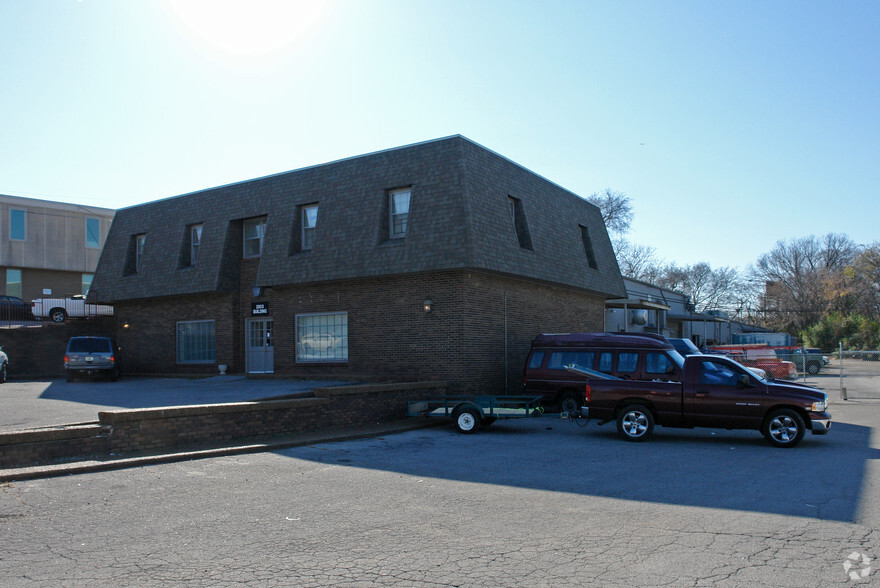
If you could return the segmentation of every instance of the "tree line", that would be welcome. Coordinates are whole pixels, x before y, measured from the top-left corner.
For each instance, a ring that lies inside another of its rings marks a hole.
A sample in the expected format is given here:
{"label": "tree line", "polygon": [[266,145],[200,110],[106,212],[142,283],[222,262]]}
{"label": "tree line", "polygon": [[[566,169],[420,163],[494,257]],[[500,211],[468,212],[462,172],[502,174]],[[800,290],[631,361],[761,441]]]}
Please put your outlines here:
{"label": "tree line", "polygon": [[730,267],[713,267],[705,261],[689,265],[663,262],[653,247],[634,243],[627,239],[633,217],[631,199],[622,193],[607,189],[589,196],[588,200],[599,207],[611,238],[621,272],[626,277],[683,293],[689,297],[697,312],[724,311],[734,320],[797,336],[805,345],[829,349],[836,348],[841,341],[847,349],[880,349],[880,242],[857,244],[845,234],[831,233],[778,241],[772,250],[762,255],[745,269]]}

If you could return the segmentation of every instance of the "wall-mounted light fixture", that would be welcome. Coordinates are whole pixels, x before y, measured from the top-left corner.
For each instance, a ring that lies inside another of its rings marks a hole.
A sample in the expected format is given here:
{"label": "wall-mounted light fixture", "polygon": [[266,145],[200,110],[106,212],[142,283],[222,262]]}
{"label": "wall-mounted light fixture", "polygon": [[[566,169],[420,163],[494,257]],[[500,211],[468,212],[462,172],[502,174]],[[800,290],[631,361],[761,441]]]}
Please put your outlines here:
{"label": "wall-mounted light fixture", "polygon": [[130,324],[128,322],[124,322],[122,326],[123,329],[128,329],[130,328]]}
{"label": "wall-mounted light fixture", "polygon": [[423,310],[426,312],[430,312],[432,309],[433,301],[429,298],[424,300],[423,305]]}
{"label": "wall-mounted light fixture", "polygon": [[255,285],[252,289],[252,293],[254,297],[260,297],[262,294],[262,287],[256,286]]}

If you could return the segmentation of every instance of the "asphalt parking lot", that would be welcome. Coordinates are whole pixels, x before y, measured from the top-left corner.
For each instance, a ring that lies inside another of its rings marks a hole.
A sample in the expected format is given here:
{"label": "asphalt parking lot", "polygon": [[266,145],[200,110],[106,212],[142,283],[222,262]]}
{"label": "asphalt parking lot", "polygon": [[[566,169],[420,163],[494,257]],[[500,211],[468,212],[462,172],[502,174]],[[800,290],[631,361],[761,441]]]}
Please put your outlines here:
{"label": "asphalt parking lot", "polygon": [[[775,449],[755,431],[657,429],[654,438],[640,445],[619,440],[613,425],[580,427],[551,416],[498,422],[476,435],[460,435],[450,425],[367,439],[10,483],[0,485],[0,530],[4,538],[0,575],[9,586],[199,585],[406,586],[846,586],[880,584],[880,400],[839,400],[838,381],[825,377],[835,423],[827,436],[809,436],[794,450]],[[123,406],[147,402],[151,392],[164,401],[176,382],[130,381],[131,396],[90,398],[91,387],[108,394],[117,388],[100,383],[31,389],[40,405],[81,403],[92,415],[98,405]],[[178,392],[181,403],[203,398],[202,388],[226,393],[225,383],[181,381]],[[262,395],[267,391],[288,392],[284,381],[227,382]],[[876,391],[876,378],[850,379],[850,390]]]}
{"label": "asphalt parking lot", "polygon": [[152,586],[179,585],[338,586],[847,586],[877,583],[876,558],[880,552],[880,401],[858,400],[831,406],[837,422],[827,436],[808,435],[796,449],[775,449],[755,431],[658,429],[652,440],[639,444],[620,441],[612,425],[580,427],[551,416],[498,422],[476,435],[462,435],[446,426],[360,440],[11,483],[0,486],[1,577],[8,586]]}

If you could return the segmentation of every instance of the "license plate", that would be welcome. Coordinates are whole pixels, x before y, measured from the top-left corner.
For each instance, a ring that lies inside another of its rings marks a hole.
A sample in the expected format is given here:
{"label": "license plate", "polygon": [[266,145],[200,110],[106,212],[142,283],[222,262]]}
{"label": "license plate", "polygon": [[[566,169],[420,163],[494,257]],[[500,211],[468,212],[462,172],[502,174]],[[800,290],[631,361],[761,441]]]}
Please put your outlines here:
{"label": "license plate", "polygon": [[87,356],[83,359],[87,362],[92,362],[96,359],[92,356]]}

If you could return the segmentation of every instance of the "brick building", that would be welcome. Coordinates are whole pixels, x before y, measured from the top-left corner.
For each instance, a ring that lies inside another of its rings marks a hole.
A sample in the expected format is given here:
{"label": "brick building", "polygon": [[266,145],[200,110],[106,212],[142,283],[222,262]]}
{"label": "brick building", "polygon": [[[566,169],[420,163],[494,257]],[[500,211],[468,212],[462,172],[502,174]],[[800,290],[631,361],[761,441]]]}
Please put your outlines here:
{"label": "brick building", "polygon": [[293,376],[447,380],[453,392],[517,393],[530,341],[540,332],[603,330],[604,300],[625,297],[625,288],[598,207],[462,136],[452,136],[166,199],[117,211],[92,286],[99,300],[116,305],[123,365],[129,373],[215,373],[224,364],[229,373],[281,373]]}

